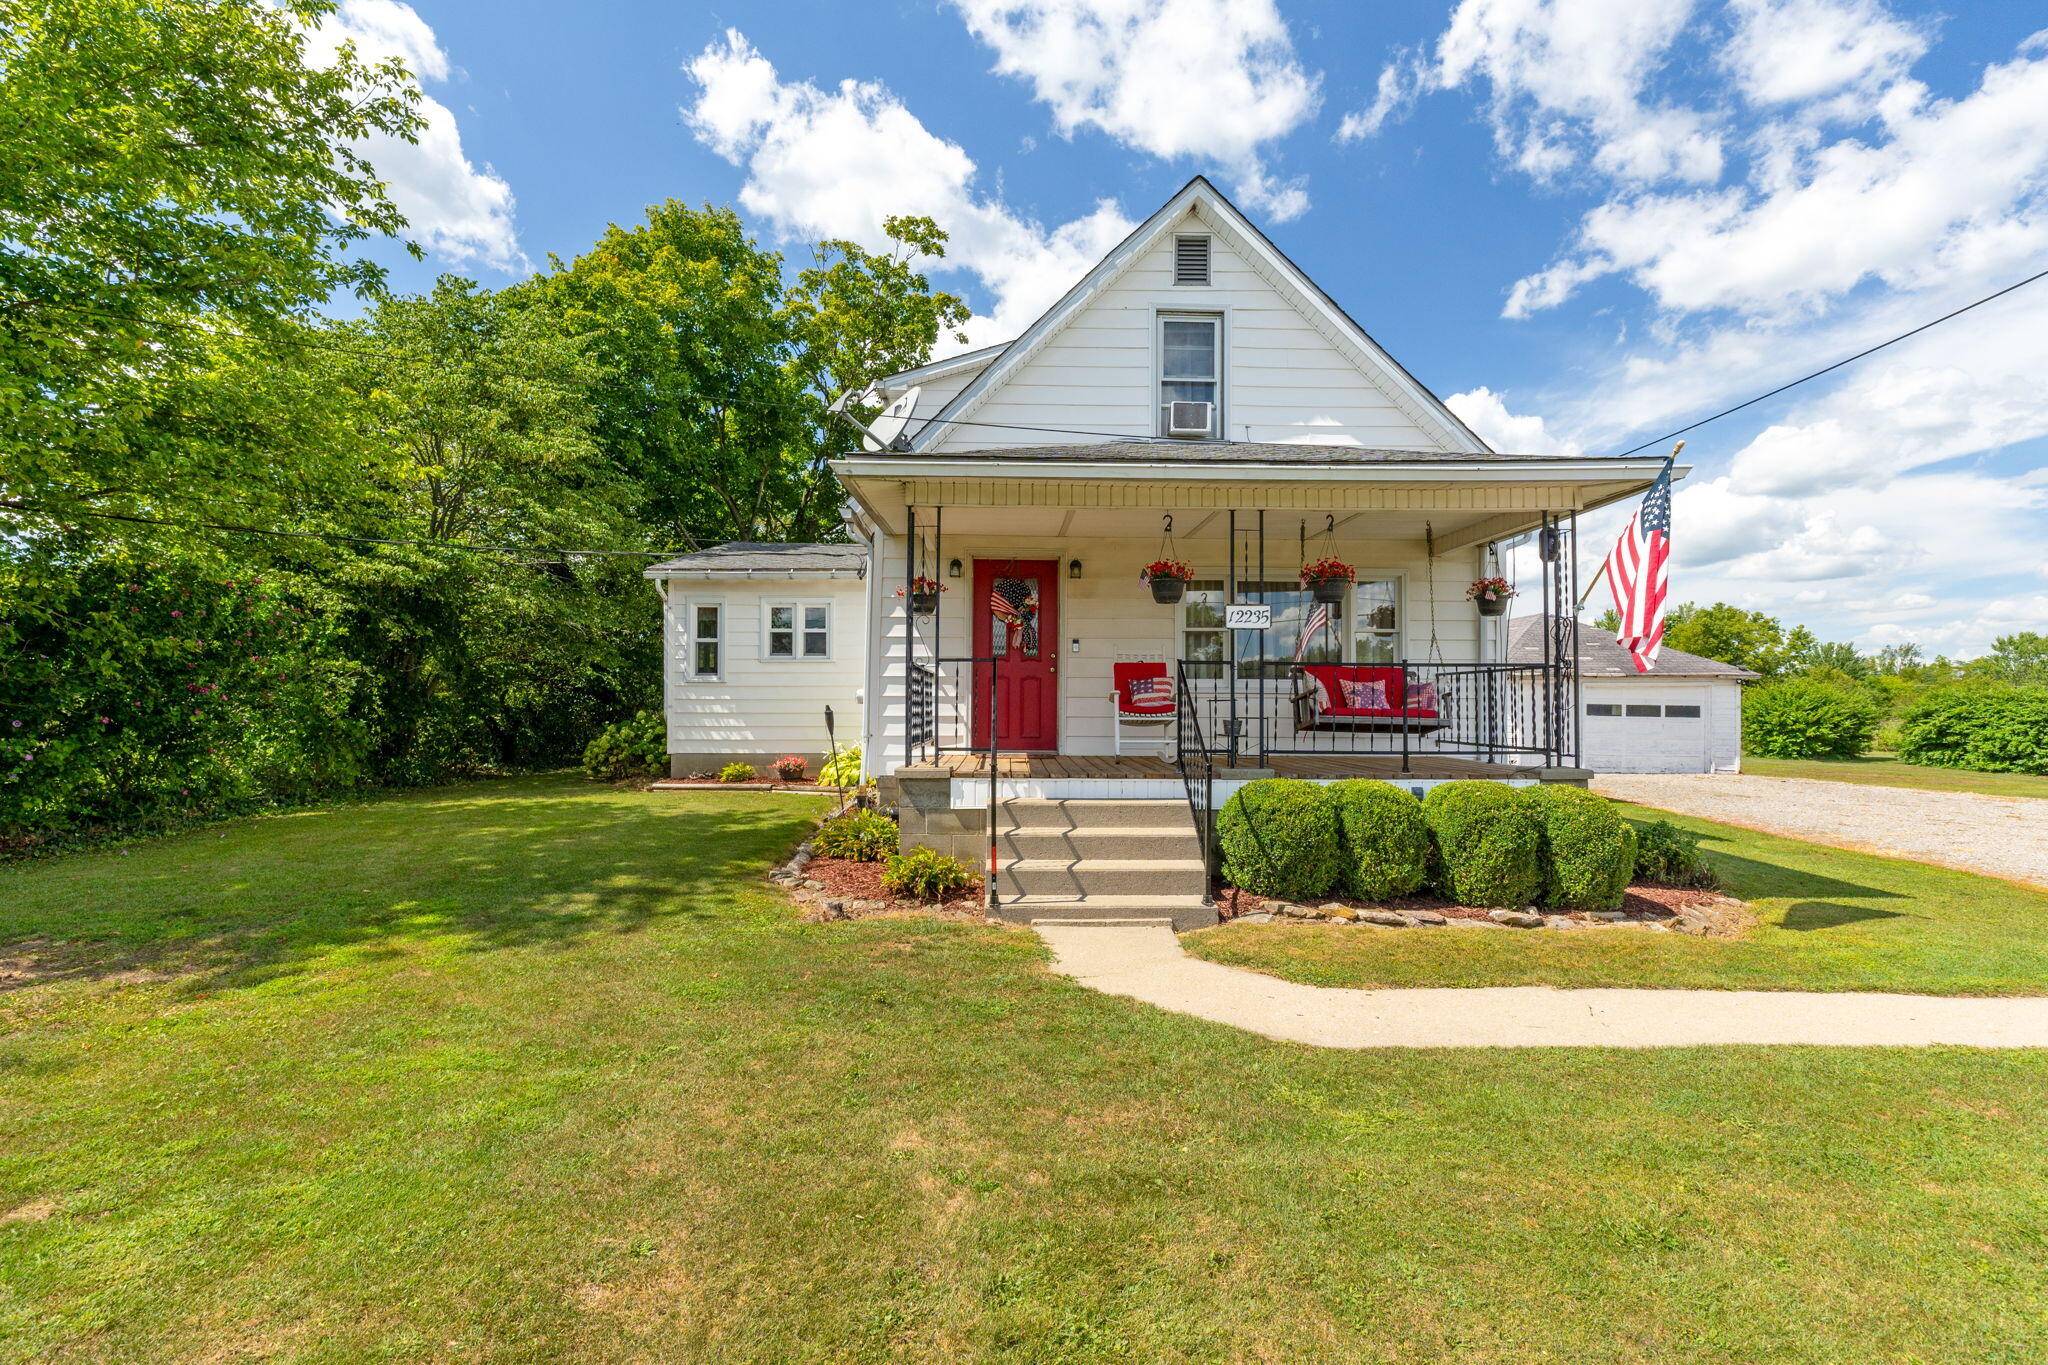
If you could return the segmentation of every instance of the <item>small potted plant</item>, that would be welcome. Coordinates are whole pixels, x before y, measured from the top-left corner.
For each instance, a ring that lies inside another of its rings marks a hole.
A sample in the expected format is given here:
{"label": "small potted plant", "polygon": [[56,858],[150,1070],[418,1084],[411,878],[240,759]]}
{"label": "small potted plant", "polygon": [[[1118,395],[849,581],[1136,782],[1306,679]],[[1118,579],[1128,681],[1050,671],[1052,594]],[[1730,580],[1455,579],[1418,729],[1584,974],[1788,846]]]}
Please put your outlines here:
{"label": "small potted plant", "polygon": [[1311,590],[1316,601],[1330,604],[1341,603],[1346,589],[1355,581],[1355,567],[1332,556],[1326,556],[1303,565],[1300,574],[1301,585]]}
{"label": "small potted plant", "polygon": [[1173,604],[1182,600],[1187,584],[1194,577],[1191,567],[1183,561],[1167,558],[1153,561],[1145,566],[1141,573],[1141,579],[1150,583],[1154,601],[1159,604]]}
{"label": "small potted plant", "polygon": [[1497,618],[1506,612],[1509,599],[1516,595],[1517,589],[1503,577],[1489,577],[1474,581],[1467,590],[1467,599],[1476,602],[1480,616]]}
{"label": "small potted plant", "polygon": [[[939,594],[948,589],[936,579],[924,576],[917,576],[912,579],[907,590],[911,613],[920,616],[930,616],[936,613]],[[895,595],[900,598],[906,596],[906,588],[898,587]]]}
{"label": "small potted plant", "polygon": [[785,755],[775,761],[773,767],[780,781],[787,783],[796,783],[803,779],[808,763],[803,757],[795,755]]}

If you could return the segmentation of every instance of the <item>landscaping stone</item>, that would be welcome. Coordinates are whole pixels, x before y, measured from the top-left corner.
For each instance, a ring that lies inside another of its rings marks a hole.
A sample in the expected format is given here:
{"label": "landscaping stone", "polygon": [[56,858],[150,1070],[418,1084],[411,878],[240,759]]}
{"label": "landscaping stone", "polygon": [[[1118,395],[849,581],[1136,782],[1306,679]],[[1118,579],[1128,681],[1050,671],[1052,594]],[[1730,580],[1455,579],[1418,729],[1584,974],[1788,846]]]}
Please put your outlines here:
{"label": "landscaping stone", "polygon": [[1432,927],[1444,927],[1448,922],[1447,917],[1438,912],[1426,910],[1417,910],[1408,913],[1409,919],[1414,925]]}
{"label": "landscaping stone", "polygon": [[1340,921],[1349,922],[1358,920],[1361,916],[1361,912],[1354,908],[1337,903],[1333,902],[1321,905],[1318,909],[1328,918]]}
{"label": "landscaping stone", "polygon": [[1549,914],[1541,916],[1545,928],[1556,930],[1567,930],[1579,927],[1579,922],[1566,915]]}
{"label": "landscaping stone", "polygon": [[1236,917],[1232,922],[1250,924],[1266,924],[1275,922],[1276,917],[1272,913],[1255,912]]}
{"label": "landscaping stone", "polygon": [[1619,910],[1589,911],[1591,920],[1609,923],[1620,922],[1626,920],[1627,916],[1625,912]]}
{"label": "landscaping stone", "polygon": [[1502,909],[1496,909],[1489,912],[1489,919],[1508,927],[1521,928],[1543,928],[1545,922],[1542,915],[1525,911]]}
{"label": "landscaping stone", "polygon": [[1387,927],[1412,927],[1412,922],[1409,917],[1398,912],[1379,910],[1369,910],[1360,913],[1358,918],[1367,923]]}

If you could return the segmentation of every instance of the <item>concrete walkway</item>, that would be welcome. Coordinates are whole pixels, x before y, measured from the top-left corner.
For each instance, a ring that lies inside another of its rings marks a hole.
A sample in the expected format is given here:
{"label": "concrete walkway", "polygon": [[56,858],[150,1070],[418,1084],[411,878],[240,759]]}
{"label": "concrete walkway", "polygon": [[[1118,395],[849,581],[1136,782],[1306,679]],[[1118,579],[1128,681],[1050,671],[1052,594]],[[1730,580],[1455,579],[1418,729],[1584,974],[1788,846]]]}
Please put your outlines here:
{"label": "concrete walkway", "polygon": [[1307,986],[1186,956],[1166,921],[1104,924],[1042,923],[1034,926],[1055,952],[1055,969],[1090,987],[1281,1040],[1335,1048],[1608,1046],[1649,1047],[1736,1044],[1902,1046],[2048,1047],[2048,998],[1946,998],[1895,994],[1616,989],[1560,990],[1546,987],[1364,990]]}
{"label": "concrete walkway", "polygon": [[1621,799],[1782,836],[1932,864],[2048,887],[2048,800],[1748,774],[1657,774],[1649,775],[1602,775],[1593,782],[1594,790]]}

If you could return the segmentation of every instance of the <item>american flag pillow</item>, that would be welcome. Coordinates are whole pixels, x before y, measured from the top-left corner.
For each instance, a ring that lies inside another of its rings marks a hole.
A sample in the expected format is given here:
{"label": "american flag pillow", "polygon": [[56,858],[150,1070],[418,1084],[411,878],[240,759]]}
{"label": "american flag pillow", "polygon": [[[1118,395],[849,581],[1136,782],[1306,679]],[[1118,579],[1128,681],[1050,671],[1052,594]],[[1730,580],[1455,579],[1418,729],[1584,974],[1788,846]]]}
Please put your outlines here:
{"label": "american flag pillow", "polygon": [[1436,711],[1439,706],[1439,695],[1436,685],[1432,683],[1409,684],[1406,694],[1408,709],[1417,710]]}
{"label": "american flag pillow", "polygon": [[1172,700],[1172,689],[1168,678],[1155,676],[1135,679],[1128,685],[1131,701],[1136,704],[1161,703]]}
{"label": "american flag pillow", "polygon": [[1346,679],[1341,682],[1346,707],[1354,709],[1384,709],[1388,706],[1385,683],[1379,680],[1367,681]]}

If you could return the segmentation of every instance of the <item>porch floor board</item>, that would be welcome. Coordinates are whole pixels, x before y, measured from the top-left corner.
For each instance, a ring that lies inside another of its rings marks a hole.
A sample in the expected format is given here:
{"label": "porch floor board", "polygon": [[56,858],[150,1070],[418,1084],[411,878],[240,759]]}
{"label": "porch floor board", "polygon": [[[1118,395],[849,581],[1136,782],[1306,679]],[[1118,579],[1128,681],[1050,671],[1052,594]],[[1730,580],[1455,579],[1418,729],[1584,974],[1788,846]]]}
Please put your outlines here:
{"label": "porch floor board", "polygon": [[[1530,767],[1427,754],[1411,754],[1407,773],[1403,773],[1399,754],[1387,755],[1273,755],[1267,768],[1283,777],[1326,779],[1361,778],[1444,780],[1449,779],[1499,779],[1534,776]],[[1030,753],[1000,753],[995,757],[998,776],[1025,780],[1082,778],[1179,782],[1179,771],[1171,762],[1151,755],[1103,756]],[[988,755],[980,753],[952,752],[938,756],[935,764],[962,778],[988,777]],[[1229,778],[1233,770],[1219,763],[1216,776]]]}

